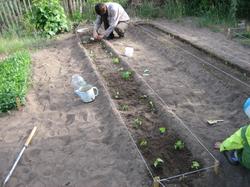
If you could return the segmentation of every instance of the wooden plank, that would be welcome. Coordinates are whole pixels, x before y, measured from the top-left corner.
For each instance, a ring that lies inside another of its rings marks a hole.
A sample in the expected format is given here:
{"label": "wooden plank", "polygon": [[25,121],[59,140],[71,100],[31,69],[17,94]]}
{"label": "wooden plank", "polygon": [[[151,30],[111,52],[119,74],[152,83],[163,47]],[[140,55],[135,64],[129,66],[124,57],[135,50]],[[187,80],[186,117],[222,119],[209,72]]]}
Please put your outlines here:
{"label": "wooden plank", "polygon": [[[0,21],[1,25],[1,27],[0,27],[1,29],[2,31],[5,26],[6,28],[6,23],[4,18],[2,14],[2,12],[1,10],[0,12],[1,23]],[[1,8],[0,6],[0,11],[1,9]],[[0,3],[1,5],[1,1]]]}
{"label": "wooden plank", "polygon": [[20,1],[21,0],[16,0],[17,2],[17,3],[21,17],[23,15],[22,11],[22,7]]}
{"label": "wooden plank", "polygon": [[16,13],[17,16],[21,16],[19,15],[21,14],[18,8],[18,6],[16,0],[13,0],[14,9]]}
{"label": "wooden plank", "polygon": [[30,11],[32,12],[32,6],[30,0],[28,0],[28,3]]}
{"label": "wooden plank", "polygon": [[6,13],[6,11],[4,7],[4,4],[2,3],[1,2],[1,6],[3,14],[4,19],[6,23],[6,26],[9,28],[11,28],[11,25],[8,19],[8,17]]}
{"label": "wooden plank", "polygon": [[68,13],[69,11],[69,16],[73,17],[72,16],[72,12],[73,14],[72,7],[72,1],[71,0],[67,0],[68,2],[68,11],[69,9]]}
{"label": "wooden plank", "polygon": [[12,17],[14,20],[17,27],[18,24],[18,17],[17,17],[13,8],[13,4],[12,6],[13,1],[9,1],[5,3],[9,3],[9,7],[12,14],[11,18]]}
{"label": "wooden plank", "polygon": [[27,13],[29,11],[28,7],[26,3],[26,0],[21,1],[23,2],[24,8],[25,9],[24,13]]}
{"label": "wooden plank", "polygon": [[10,23],[11,23],[13,29],[14,28],[15,28],[16,25],[14,21],[13,20],[13,16],[12,16],[8,1],[5,2],[5,7],[8,18]]}

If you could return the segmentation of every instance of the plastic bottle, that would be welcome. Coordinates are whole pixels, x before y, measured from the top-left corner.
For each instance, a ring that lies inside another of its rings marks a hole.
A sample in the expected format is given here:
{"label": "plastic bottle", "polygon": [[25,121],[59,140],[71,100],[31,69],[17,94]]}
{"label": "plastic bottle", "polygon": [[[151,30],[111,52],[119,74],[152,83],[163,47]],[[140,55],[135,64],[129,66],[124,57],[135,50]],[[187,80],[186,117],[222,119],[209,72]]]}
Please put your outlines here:
{"label": "plastic bottle", "polygon": [[75,73],[72,77],[71,84],[74,89],[75,90],[80,89],[78,88],[82,87],[86,86],[86,83],[84,79],[80,75],[76,74]]}

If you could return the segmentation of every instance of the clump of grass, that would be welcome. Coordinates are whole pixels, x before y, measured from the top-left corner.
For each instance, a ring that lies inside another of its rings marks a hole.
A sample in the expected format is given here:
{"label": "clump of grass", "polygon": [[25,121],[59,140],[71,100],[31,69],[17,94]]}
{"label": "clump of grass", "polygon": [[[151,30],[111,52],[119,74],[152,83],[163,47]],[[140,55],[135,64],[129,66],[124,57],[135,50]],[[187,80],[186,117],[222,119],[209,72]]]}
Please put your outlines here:
{"label": "clump of grass", "polygon": [[0,112],[5,112],[13,108],[19,107],[25,103],[25,98],[28,88],[28,83],[31,67],[30,69],[31,59],[29,53],[25,51],[21,52],[19,52],[12,55],[1,62],[0,63],[0,75],[1,73],[0,80]]}
{"label": "clump of grass", "polygon": [[0,54],[3,53],[13,53],[20,50],[28,49],[34,47],[38,47],[45,43],[46,39],[40,38],[41,37],[36,38],[32,37],[23,37],[19,38],[18,36],[14,36],[10,37],[0,37]]}

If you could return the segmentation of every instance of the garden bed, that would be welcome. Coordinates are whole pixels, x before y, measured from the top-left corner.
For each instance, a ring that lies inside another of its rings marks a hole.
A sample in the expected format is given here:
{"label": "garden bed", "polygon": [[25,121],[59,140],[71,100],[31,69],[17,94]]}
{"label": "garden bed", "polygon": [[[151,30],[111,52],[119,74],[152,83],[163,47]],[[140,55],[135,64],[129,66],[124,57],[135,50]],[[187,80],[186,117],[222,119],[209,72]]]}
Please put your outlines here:
{"label": "garden bed", "polygon": [[[197,156],[193,155],[189,148],[198,149],[195,140],[188,136],[188,132],[183,133],[183,128],[181,133],[177,131],[180,127],[172,127],[176,125],[171,123],[175,120],[171,119],[168,119],[168,116],[164,114],[164,110],[160,107],[150,95],[147,89],[138,79],[135,72],[134,72],[125,64],[111,52],[100,43],[88,43],[84,42],[84,46],[87,50],[95,65],[105,80],[110,93],[128,128],[136,142],[142,154],[146,160],[154,176],[160,176],[160,178],[164,178],[196,170],[202,168],[205,164],[204,160],[201,159],[201,155]],[[188,178],[177,182],[190,186],[192,185],[192,178]],[[195,165],[199,162],[198,166]],[[185,136],[180,136],[180,134]],[[190,144],[191,141],[193,145]]]}

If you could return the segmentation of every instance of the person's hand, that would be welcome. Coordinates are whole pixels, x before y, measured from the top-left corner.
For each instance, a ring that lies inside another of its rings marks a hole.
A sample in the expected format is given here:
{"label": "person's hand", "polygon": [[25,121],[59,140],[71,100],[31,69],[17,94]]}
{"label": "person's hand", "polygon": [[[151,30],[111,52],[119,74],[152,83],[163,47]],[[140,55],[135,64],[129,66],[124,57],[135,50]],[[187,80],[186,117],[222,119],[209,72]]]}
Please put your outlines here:
{"label": "person's hand", "polygon": [[220,145],[223,143],[220,142],[216,142],[214,145],[214,149],[220,149]]}
{"label": "person's hand", "polygon": [[98,35],[97,40],[102,40],[104,37],[104,35]]}
{"label": "person's hand", "polygon": [[93,37],[94,39],[98,39],[98,33],[97,32],[93,32]]}

